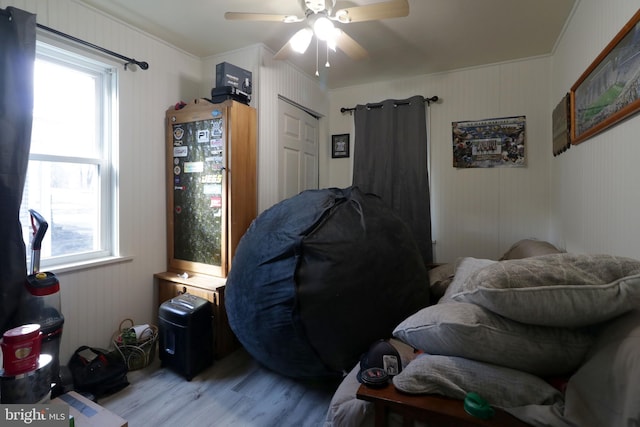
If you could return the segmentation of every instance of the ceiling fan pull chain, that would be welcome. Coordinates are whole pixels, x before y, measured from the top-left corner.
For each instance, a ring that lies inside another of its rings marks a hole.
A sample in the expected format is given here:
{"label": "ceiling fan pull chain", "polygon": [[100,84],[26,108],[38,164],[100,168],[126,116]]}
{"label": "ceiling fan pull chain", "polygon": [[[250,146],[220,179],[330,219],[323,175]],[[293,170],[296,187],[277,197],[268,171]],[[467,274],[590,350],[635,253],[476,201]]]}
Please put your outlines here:
{"label": "ceiling fan pull chain", "polygon": [[318,77],[319,77],[318,65],[319,59],[318,47],[319,41],[318,43],[318,39],[316,36],[316,67],[315,76]]}
{"label": "ceiling fan pull chain", "polygon": [[327,41],[326,46],[326,62],[325,67],[328,68],[330,67],[329,58],[329,44]]}

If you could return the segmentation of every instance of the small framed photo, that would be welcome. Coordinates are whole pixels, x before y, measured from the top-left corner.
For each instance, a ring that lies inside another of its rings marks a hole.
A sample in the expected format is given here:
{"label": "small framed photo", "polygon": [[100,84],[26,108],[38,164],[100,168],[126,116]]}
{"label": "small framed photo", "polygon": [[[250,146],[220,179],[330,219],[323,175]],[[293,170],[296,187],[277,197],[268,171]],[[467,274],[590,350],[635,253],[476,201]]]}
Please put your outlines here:
{"label": "small framed photo", "polygon": [[332,135],[332,151],[331,149],[332,158],[348,158],[350,155],[349,139],[350,135],[348,134],[340,134],[336,135]]}

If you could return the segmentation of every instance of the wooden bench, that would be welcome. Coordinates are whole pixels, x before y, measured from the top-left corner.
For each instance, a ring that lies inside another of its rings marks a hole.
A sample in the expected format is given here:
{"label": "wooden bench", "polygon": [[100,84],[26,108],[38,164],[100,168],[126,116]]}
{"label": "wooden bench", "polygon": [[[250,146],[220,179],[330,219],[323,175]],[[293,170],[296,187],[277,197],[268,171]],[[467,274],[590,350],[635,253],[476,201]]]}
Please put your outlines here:
{"label": "wooden bench", "polygon": [[486,421],[472,416],[466,413],[463,406],[463,401],[434,395],[413,395],[399,392],[392,384],[382,388],[369,388],[361,384],[356,394],[358,399],[372,402],[374,406],[375,427],[382,427],[387,426],[388,413],[393,412],[403,417],[403,425],[407,427],[412,426],[414,421],[428,422],[429,427],[530,427],[530,425],[523,422],[509,414],[496,408],[494,416]]}

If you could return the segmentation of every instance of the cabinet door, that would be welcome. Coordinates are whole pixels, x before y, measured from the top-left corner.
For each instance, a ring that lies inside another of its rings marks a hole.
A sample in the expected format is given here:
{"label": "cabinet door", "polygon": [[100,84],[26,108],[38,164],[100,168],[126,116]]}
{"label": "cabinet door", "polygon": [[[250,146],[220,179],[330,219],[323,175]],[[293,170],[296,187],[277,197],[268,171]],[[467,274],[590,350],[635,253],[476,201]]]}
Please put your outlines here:
{"label": "cabinet door", "polygon": [[167,250],[170,270],[225,277],[230,269],[233,256],[240,239],[257,214],[256,121],[256,109],[231,100],[216,105],[204,99],[195,101],[179,110],[171,109],[166,112],[167,158]]}
{"label": "cabinet door", "polygon": [[167,147],[168,189],[167,193],[168,241],[169,267],[178,271],[188,271],[225,277],[226,273],[226,244],[228,199],[226,190],[227,172],[227,104],[212,104],[205,100],[187,106],[180,110],[168,110],[167,115]]}

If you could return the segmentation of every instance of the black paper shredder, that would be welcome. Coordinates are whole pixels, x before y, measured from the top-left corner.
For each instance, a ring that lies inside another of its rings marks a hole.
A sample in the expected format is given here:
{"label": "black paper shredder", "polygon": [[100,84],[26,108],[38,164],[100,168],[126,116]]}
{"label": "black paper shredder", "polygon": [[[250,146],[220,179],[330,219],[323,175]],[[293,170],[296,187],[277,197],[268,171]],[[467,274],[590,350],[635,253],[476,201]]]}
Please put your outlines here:
{"label": "black paper shredder", "polygon": [[181,374],[189,381],[200,372],[212,364],[213,360],[213,346],[212,309],[211,304],[208,300],[191,294],[185,293],[162,303],[159,309],[159,356],[162,367],[167,367]]}

